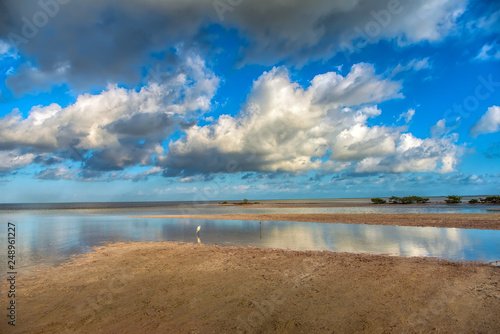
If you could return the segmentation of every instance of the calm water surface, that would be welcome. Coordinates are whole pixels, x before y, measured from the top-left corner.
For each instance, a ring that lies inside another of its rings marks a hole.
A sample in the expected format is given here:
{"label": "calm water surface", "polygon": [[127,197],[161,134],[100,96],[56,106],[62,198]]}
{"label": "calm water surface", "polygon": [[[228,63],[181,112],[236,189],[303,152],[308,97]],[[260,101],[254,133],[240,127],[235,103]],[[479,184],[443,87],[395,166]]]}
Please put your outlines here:
{"label": "calm water surface", "polygon": [[[486,262],[500,261],[500,231],[449,228],[382,226],[342,224],[325,224],[315,223],[238,221],[173,219],[129,218],[122,211],[108,210],[105,215],[92,210],[49,210],[47,211],[28,211],[0,212],[0,218],[6,230],[7,220],[16,224],[16,251],[18,271],[28,271],[36,267],[53,266],[68,260],[69,256],[90,251],[92,247],[115,241],[165,241],[198,242],[209,244],[282,248],[298,250],[320,250],[405,256],[425,256],[456,260],[476,260]],[[1,233],[0,244],[7,245],[6,233]],[[6,268],[6,257],[0,257],[0,267]],[[198,225],[202,226],[199,241],[195,232]],[[126,214],[144,214],[144,211],[130,210]]]}

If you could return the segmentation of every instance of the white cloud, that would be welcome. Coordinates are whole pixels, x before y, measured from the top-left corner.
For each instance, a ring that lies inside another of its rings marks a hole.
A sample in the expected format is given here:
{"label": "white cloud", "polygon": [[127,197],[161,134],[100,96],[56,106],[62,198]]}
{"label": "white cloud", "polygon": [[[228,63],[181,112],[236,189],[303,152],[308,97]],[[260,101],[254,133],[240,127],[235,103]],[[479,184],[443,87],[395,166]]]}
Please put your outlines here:
{"label": "white cloud", "polygon": [[477,56],[474,58],[477,60],[483,61],[492,60],[500,60],[500,50],[499,43],[495,43],[498,45],[490,44],[485,44],[481,49]]}
{"label": "white cloud", "polygon": [[[282,67],[266,72],[255,82],[244,109],[238,116],[221,115],[215,124],[202,127],[196,126],[186,130],[186,138],[169,144],[167,156],[162,159],[162,164],[175,174],[183,170],[210,172],[234,172],[238,170],[261,171],[282,171],[293,172],[317,169],[322,165],[320,160],[313,161],[313,157],[322,157],[336,136],[344,136],[343,129],[353,127],[353,133],[359,129],[354,127],[381,112],[375,107],[342,108],[346,106],[352,106],[399,97],[400,84],[392,82],[376,76],[373,67],[367,64],[353,65],[350,73],[345,77],[333,72],[316,76],[307,90],[295,83],[291,82],[286,69]],[[380,152],[379,148],[372,147],[367,141],[356,135],[354,142],[361,148],[354,154],[359,155]],[[365,131],[370,134],[369,141],[379,135],[386,138],[385,128],[372,128]],[[344,152],[339,157],[351,156],[346,137]],[[365,146],[364,154],[361,146]]]}
{"label": "white cloud", "polygon": [[398,92],[402,88],[400,83],[381,78],[375,74],[375,70],[372,65],[364,63],[353,65],[351,70],[345,78],[334,72],[330,72],[315,76],[311,83],[314,93],[314,103],[329,104],[335,106],[348,106],[359,105],[365,103],[375,103],[387,100],[393,98],[401,98],[404,96]]}
{"label": "white cloud", "polygon": [[462,149],[453,143],[458,139],[454,137],[437,139],[433,138],[421,139],[415,137],[409,133],[403,133],[397,139],[394,153],[383,157],[367,157],[358,164],[356,168],[356,172],[363,173],[383,172],[394,173],[417,172],[426,172],[435,171],[443,173],[447,173],[455,171],[455,167],[459,157],[462,153]]}
{"label": "white cloud", "polygon": [[180,177],[179,182],[184,183],[190,183],[194,182],[195,178],[194,180],[194,177],[183,177],[185,178],[181,178]]}
{"label": "white cloud", "polygon": [[[334,72],[318,75],[312,79],[310,86],[306,89],[291,81],[285,68],[281,67],[265,73],[256,81],[242,111],[236,116],[222,115],[216,123],[205,126],[194,126],[187,130],[185,137],[170,144],[166,156],[159,159],[161,165],[167,168],[167,175],[187,175],[202,173],[253,171],[272,172],[276,171],[297,172],[317,169],[327,172],[337,172],[357,165],[356,170],[360,172],[377,171],[401,172],[410,171],[452,171],[460,151],[451,141],[415,138],[410,134],[400,134],[401,129],[382,126],[369,126],[366,121],[382,113],[373,103],[398,98],[401,84],[377,76],[372,66],[367,64],[353,65],[349,74],[344,77]],[[411,108],[403,115],[409,123],[415,111]]]}
{"label": "white cloud", "polygon": [[321,166],[321,170],[326,173],[336,173],[344,170],[350,167],[352,162],[336,161],[329,160],[324,162]]}
{"label": "white cloud", "polygon": [[64,179],[69,180],[73,179],[76,172],[63,167],[57,167],[55,168],[50,168],[46,169],[39,173],[36,177],[39,179],[55,180],[59,180]]}
{"label": "white cloud", "polygon": [[9,51],[10,47],[11,46],[7,43],[1,40],[0,41],[0,57],[7,53]]}
{"label": "white cloud", "polygon": [[116,85],[108,85],[107,89],[96,95],[86,94],[78,96],[76,102],[64,108],[55,103],[45,107],[36,106],[31,109],[27,118],[23,118],[19,111],[15,110],[0,120],[0,149],[21,148],[26,151],[34,153],[50,153],[67,157],[75,155],[74,150],[79,156],[75,159],[85,161],[85,166],[94,170],[119,170],[135,164],[146,165],[152,164],[152,156],[163,152],[162,141],[175,129],[179,122],[193,113],[207,111],[210,107],[210,102],[217,88],[219,79],[205,67],[204,62],[197,56],[187,57],[184,70],[159,83],[151,83],[138,91],[121,88]]}
{"label": "white cloud", "polygon": [[399,38],[399,42],[402,46],[408,43],[413,43],[425,40],[433,42],[440,41],[454,29],[457,20],[466,10],[467,0],[435,0],[422,2],[411,9],[412,13],[407,12],[408,15],[401,17],[401,21],[398,21],[402,37]]}
{"label": "white cloud", "polygon": [[450,126],[447,126],[446,121],[447,120],[443,119],[439,120],[436,124],[432,126],[430,130],[432,138],[433,137],[437,137],[442,136],[449,133],[454,130],[459,126],[460,122],[460,117],[456,117],[454,124]]}
{"label": "white cloud", "polygon": [[409,71],[413,71],[415,72],[431,68],[431,66],[429,62],[429,58],[425,58],[419,59],[414,59],[409,62],[409,63],[405,65],[399,64],[392,70],[391,77],[393,77],[400,73]]}
{"label": "white cloud", "polygon": [[444,119],[440,119],[435,125],[431,127],[431,135],[434,137],[436,137],[446,133],[447,128],[446,127],[446,120]]}
{"label": "white cloud", "polygon": [[143,181],[147,179],[148,177],[160,174],[163,170],[162,168],[156,166],[148,169],[142,172],[134,174],[125,174],[122,178],[126,180],[139,181]]}
{"label": "white cloud", "polygon": [[29,153],[24,154],[17,150],[9,150],[5,151],[0,151],[0,173],[9,172],[18,168],[23,167],[32,163],[36,156],[36,155]]}
{"label": "white cloud", "polygon": [[415,113],[415,110],[411,108],[406,112],[400,114],[397,120],[397,121],[401,121],[399,120],[404,119],[406,124],[408,124],[412,119]]}
{"label": "white cloud", "polygon": [[8,55],[9,54],[10,46],[9,44],[5,42],[0,39],[0,59],[2,59]]}
{"label": "white cloud", "polygon": [[497,132],[500,130],[500,106],[493,106],[489,107],[485,114],[479,119],[477,123],[470,128],[470,132],[471,136],[476,137],[481,134],[485,134]]}
{"label": "white cloud", "polygon": [[10,44],[0,39],[0,60],[1,60],[8,57],[10,58],[14,58],[14,59],[18,58],[18,56],[14,49],[12,48]]}
{"label": "white cloud", "polygon": [[250,187],[249,185],[236,185],[238,186],[233,186],[231,187],[232,189],[237,191],[238,192],[243,192],[247,191]]}
{"label": "white cloud", "polygon": [[392,132],[395,130],[389,128],[376,126],[372,127],[369,127],[361,123],[356,123],[351,127],[344,129],[334,140],[332,144],[333,153],[330,158],[337,160],[360,160],[368,156],[373,157],[384,156],[393,153],[395,149],[395,143],[394,141],[397,134]]}

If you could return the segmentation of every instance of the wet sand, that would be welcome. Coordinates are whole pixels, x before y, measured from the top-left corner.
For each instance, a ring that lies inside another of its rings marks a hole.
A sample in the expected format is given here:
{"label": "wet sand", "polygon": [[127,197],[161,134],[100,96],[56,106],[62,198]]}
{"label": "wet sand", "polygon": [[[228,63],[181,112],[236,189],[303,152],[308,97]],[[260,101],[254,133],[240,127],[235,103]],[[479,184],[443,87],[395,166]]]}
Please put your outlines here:
{"label": "wet sand", "polygon": [[[338,200],[330,202],[331,201],[323,201],[311,200],[311,202],[302,201],[297,203],[293,201],[268,201],[258,202],[257,204],[252,201],[246,204],[237,203],[217,204],[202,204],[205,206],[229,207],[250,208],[296,208],[300,207],[304,208],[317,207],[367,207],[375,205],[371,201],[367,199],[368,200]],[[392,204],[382,204],[381,206],[395,206]]]}
{"label": "wet sand", "polygon": [[492,212],[491,213],[439,214],[238,214],[194,215],[153,215],[133,216],[135,217],[162,218],[210,219],[221,220],[244,220],[267,221],[290,221],[305,222],[328,223],[361,224],[382,225],[417,226],[422,226],[452,228],[483,229],[500,230],[500,213]]}
{"label": "wet sand", "polygon": [[[295,333],[382,333],[414,333],[435,331],[441,333],[496,332],[500,327],[500,268],[478,263],[459,263],[427,258],[406,258],[329,252],[277,250],[246,247],[224,247],[166,242],[142,243],[117,243],[102,247],[88,254],[74,258],[72,262],[58,267],[36,272],[30,276],[19,276],[17,280],[17,320],[16,333]],[[0,332],[6,332],[6,320],[1,321]],[[3,281],[2,292],[7,285]]]}

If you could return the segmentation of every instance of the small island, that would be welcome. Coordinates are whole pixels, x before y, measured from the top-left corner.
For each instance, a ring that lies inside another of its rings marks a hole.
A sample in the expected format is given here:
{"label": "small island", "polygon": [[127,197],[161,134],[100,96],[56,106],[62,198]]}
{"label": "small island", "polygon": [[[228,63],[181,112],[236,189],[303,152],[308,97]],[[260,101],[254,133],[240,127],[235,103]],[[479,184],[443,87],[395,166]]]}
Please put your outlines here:
{"label": "small island", "polygon": [[220,205],[247,205],[260,204],[260,202],[251,202],[247,199],[243,199],[243,201],[242,202],[230,203],[226,202],[228,201],[219,202]]}

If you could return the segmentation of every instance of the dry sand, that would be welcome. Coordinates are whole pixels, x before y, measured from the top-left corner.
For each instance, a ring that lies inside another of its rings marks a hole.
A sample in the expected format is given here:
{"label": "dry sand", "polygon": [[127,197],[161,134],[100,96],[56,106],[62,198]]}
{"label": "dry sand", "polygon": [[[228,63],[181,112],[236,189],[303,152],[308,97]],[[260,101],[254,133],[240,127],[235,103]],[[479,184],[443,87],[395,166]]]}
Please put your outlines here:
{"label": "dry sand", "polygon": [[495,213],[491,213],[469,214],[470,213],[460,214],[239,214],[207,215],[146,215],[138,217],[159,218],[178,218],[201,219],[232,220],[280,221],[314,222],[321,223],[369,224],[374,225],[424,226],[452,228],[487,229],[496,230],[500,230],[500,213]]}
{"label": "dry sand", "polygon": [[[500,328],[500,268],[477,263],[457,263],[435,259],[407,258],[310,251],[305,252],[251,248],[213,246],[159,242],[155,243],[118,243],[99,248],[94,252],[75,258],[72,263],[18,277],[17,309],[18,315],[15,333],[300,333],[417,333],[434,331],[440,333],[498,332]],[[5,333],[5,316],[0,332]]]}

